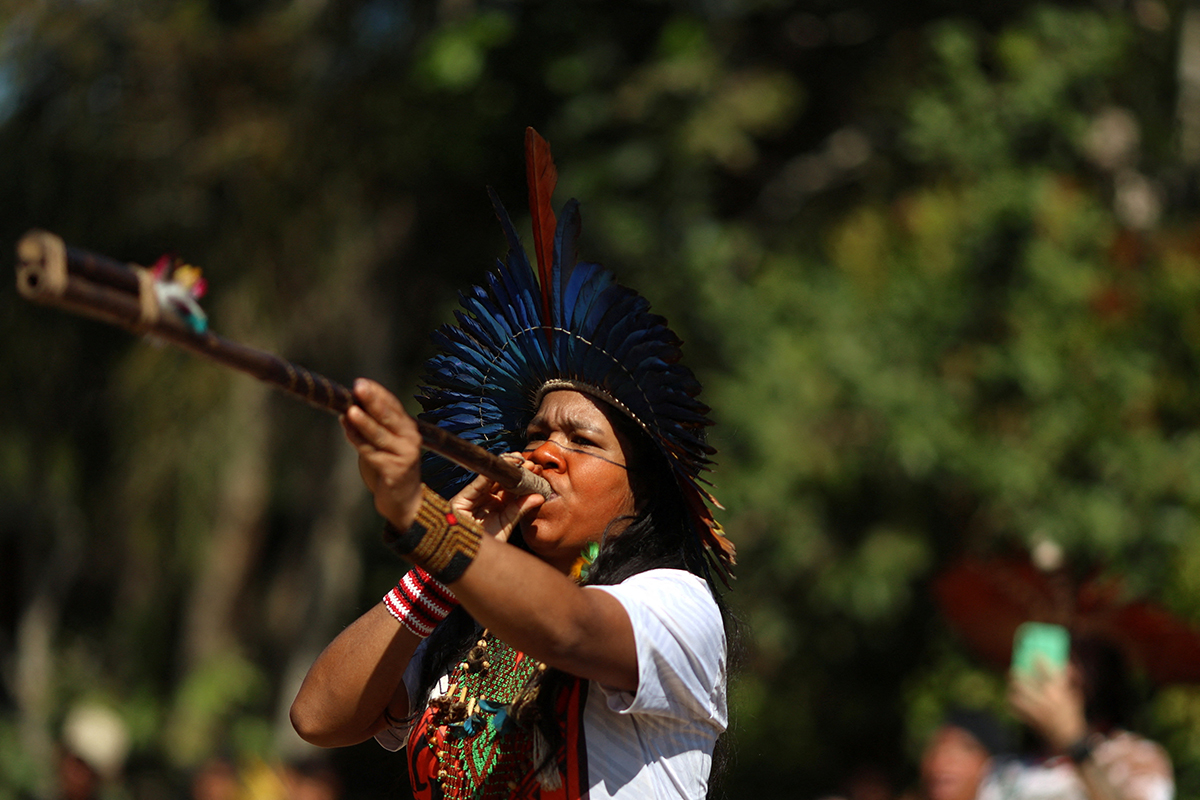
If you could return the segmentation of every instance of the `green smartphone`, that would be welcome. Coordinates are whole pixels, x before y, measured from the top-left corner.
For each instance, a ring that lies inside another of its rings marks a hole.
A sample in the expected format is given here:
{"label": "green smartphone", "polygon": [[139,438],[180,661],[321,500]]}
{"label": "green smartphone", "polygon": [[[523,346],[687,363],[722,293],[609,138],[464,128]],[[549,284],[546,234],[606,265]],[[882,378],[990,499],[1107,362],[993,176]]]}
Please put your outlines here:
{"label": "green smartphone", "polygon": [[1032,622],[1027,622],[1020,625],[1015,632],[1012,657],[1012,671],[1027,675],[1033,674],[1038,663],[1044,662],[1044,668],[1056,671],[1064,669],[1068,662],[1070,647],[1070,637],[1066,628],[1060,625]]}

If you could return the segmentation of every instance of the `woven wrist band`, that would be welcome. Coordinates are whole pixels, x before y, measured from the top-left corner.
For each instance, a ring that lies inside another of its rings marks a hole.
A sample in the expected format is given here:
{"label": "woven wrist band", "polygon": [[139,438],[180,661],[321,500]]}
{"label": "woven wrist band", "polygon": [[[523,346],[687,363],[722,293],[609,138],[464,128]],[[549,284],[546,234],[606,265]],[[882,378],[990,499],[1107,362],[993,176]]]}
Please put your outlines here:
{"label": "woven wrist band", "polygon": [[404,575],[395,587],[382,599],[389,613],[415,635],[422,638],[428,637],[437,625],[451,612],[458,602],[452,591],[420,567],[415,567]]}
{"label": "woven wrist band", "polygon": [[402,533],[389,523],[385,525],[383,540],[390,549],[428,571],[434,578],[447,585],[460,578],[476,555],[483,535],[472,520],[460,520],[453,512],[449,502],[428,487],[423,485],[422,502],[412,526]]}

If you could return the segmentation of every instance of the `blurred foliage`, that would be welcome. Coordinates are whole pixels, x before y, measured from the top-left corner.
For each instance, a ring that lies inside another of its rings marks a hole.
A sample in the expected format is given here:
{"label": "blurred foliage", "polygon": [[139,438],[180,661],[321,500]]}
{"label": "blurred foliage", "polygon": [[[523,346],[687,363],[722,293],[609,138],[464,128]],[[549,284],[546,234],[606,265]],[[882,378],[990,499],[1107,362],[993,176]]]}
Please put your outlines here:
{"label": "blurred foliage", "polygon": [[[334,0],[43,1],[0,3],[0,240],[43,226],[79,246],[144,264],[172,251],[203,267],[213,289],[206,302],[216,330],[346,381],[362,373],[411,394],[434,327],[504,248],[483,188],[492,184],[519,219],[525,195],[521,132],[532,124],[553,143],[561,177],[558,200],[582,199],[585,257],[611,265],[682,333],[717,420],[717,492],[741,561],[731,603],[743,622],[747,657],[734,685],[734,760],[723,783],[727,795],[821,796],[862,768],[880,768],[899,789],[912,783],[918,747],[949,703],[1003,706],[1003,678],[978,664],[944,627],[929,592],[930,580],[959,554],[1056,544],[1079,569],[1103,567],[1193,622],[1200,622],[1200,263],[1195,165],[1181,148],[1191,98],[1180,74],[1184,4],[1153,0],[1082,3],[603,3]],[[0,308],[5,347],[0,425],[0,676],[0,798],[47,794],[55,726],[74,700],[101,695],[119,706],[134,736],[130,791],[140,798],[181,793],[189,770],[215,751],[268,760],[302,753],[284,718],[299,675],[326,641],[385,591],[401,567],[380,556],[376,520],[332,420],[185,355],[20,302],[10,288]],[[1200,793],[1200,714],[1195,687],[1149,688],[1138,726],[1170,748],[1183,798]],[[403,764],[369,744],[336,753],[352,796],[403,786]]]}

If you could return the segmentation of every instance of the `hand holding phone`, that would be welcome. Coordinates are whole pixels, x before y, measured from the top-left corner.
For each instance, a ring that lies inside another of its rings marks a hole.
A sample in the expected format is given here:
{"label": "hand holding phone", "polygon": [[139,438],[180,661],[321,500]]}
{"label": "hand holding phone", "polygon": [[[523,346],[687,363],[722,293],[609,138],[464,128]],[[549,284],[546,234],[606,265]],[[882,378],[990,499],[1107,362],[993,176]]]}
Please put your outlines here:
{"label": "hand holding phone", "polygon": [[1008,697],[1010,706],[1016,717],[1029,726],[1055,752],[1063,752],[1087,732],[1083,693],[1078,681],[1072,679],[1067,669],[1070,650],[1070,635],[1063,626],[1030,622],[1019,626],[1014,638]]}

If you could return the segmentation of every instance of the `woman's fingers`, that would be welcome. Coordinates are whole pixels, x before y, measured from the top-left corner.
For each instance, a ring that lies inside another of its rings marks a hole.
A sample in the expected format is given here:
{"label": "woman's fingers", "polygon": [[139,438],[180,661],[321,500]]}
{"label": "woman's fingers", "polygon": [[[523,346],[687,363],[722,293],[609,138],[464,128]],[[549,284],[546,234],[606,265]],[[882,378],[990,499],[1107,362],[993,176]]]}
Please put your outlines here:
{"label": "woman's fingers", "polygon": [[347,438],[359,453],[359,466],[364,482],[374,496],[376,509],[401,530],[410,524],[420,500],[420,436],[415,423],[395,396],[373,381],[358,379],[353,388],[358,405],[350,407],[341,419]]}
{"label": "woman's fingers", "polygon": [[[507,540],[522,517],[545,500],[540,494],[517,496],[503,489],[494,481],[481,474],[465,486],[450,502],[459,513],[468,513],[491,535],[503,542]],[[500,456],[519,465],[532,466],[532,462],[526,462],[520,454],[509,453]]]}
{"label": "woman's fingers", "polygon": [[357,430],[361,440],[355,445],[364,443],[376,449],[395,452],[407,451],[420,447],[420,434],[414,421],[406,412],[397,398],[377,383],[364,379],[355,381],[354,393],[359,405],[350,407],[345,415],[346,420]]}
{"label": "woman's fingers", "polygon": [[501,541],[507,541],[522,518],[531,511],[545,502],[545,498],[540,494],[514,495],[506,491],[501,491],[497,503],[497,509],[493,523],[495,529],[495,537]]}
{"label": "woman's fingers", "polygon": [[474,511],[477,506],[489,498],[494,497],[497,487],[494,481],[483,475],[479,475],[463,488],[452,500],[452,505],[459,510]]}
{"label": "woman's fingers", "polygon": [[405,433],[410,429],[415,430],[415,425],[398,399],[381,385],[368,379],[360,378],[354,383],[354,393],[361,406],[383,428],[392,433],[399,434]]}
{"label": "woman's fingers", "polygon": [[350,421],[347,414],[343,414],[339,416],[339,421],[347,439],[356,449],[365,443],[358,431],[357,427]]}
{"label": "woman's fingers", "polygon": [[496,482],[485,476],[479,475],[456,494],[451,501],[451,505],[458,513],[469,515],[491,535],[500,538],[502,542],[507,538],[503,531],[504,501],[500,488]]}

